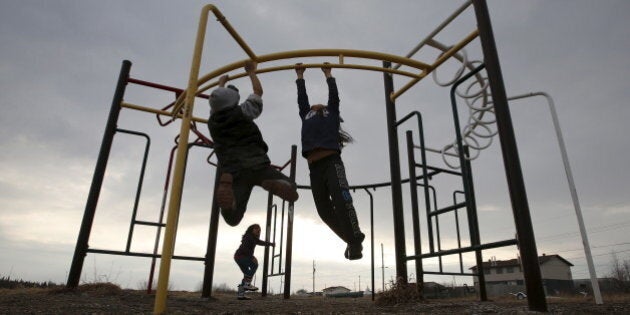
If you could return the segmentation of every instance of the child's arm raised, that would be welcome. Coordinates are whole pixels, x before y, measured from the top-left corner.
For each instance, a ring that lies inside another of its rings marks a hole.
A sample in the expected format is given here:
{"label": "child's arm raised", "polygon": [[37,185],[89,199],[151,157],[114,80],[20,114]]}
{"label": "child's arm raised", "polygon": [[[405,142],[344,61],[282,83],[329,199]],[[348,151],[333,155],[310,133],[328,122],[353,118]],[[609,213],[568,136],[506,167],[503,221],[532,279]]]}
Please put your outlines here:
{"label": "child's arm raised", "polygon": [[262,85],[256,73],[257,63],[253,61],[249,60],[245,62],[245,67],[244,67],[246,72],[249,76],[252,84],[253,92],[255,94],[262,97],[263,93],[263,90]]}

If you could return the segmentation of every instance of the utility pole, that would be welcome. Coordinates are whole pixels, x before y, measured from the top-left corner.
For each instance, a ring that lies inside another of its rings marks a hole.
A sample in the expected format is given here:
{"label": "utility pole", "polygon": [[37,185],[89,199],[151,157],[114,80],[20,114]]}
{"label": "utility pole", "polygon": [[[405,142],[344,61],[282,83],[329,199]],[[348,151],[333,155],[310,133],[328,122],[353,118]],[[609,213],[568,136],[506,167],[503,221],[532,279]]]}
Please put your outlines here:
{"label": "utility pole", "polygon": [[361,285],[360,274],[359,276],[359,287],[358,285],[359,291],[361,291]]}
{"label": "utility pole", "polygon": [[315,264],[315,260],[313,260],[313,284],[312,293],[314,297],[315,295],[315,271],[316,273]]}

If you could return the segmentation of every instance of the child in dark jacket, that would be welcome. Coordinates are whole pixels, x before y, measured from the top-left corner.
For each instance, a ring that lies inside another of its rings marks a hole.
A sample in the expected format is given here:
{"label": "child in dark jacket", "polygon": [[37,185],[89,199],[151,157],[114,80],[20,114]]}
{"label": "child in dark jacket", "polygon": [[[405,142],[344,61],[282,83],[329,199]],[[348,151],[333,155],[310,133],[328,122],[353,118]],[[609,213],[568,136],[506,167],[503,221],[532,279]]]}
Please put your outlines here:
{"label": "child in dark jacket", "polygon": [[224,219],[230,226],[236,226],[243,218],[253,187],[257,185],[287,201],[293,202],[299,199],[295,184],[285,175],[270,165],[270,160],[267,154],[268,148],[257,125],[253,120],[261,114],[263,107],[262,97],[263,91],[262,86],[256,74],[256,63],[248,60],[245,65],[245,69],[251,81],[254,93],[249,96],[246,101],[239,105],[239,93],[237,88],[231,85],[224,87],[229,78],[226,74],[219,79],[219,86],[211,93],[209,101],[211,109],[208,127],[214,142],[214,149],[218,159],[221,173],[220,181],[217,193],[217,201]]}
{"label": "child in dark jacket", "polygon": [[248,300],[249,298],[245,296],[245,291],[255,291],[259,289],[251,284],[252,279],[258,267],[258,263],[254,253],[256,245],[269,246],[275,246],[275,244],[260,240],[261,227],[257,224],[253,224],[247,228],[246,232],[242,237],[241,244],[234,254],[234,259],[237,264],[243,273],[243,278],[241,284],[238,285],[237,298],[240,300]]}
{"label": "child in dark jacket", "polygon": [[343,162],[340,156],[342,146],[347,142],[351,142],[352,138],[340,128],[339,97],[335,78],[331,74],[331,67],[327,66],[321,68],[325,75],[329,91],[328,105],[318,104],[310,106],[303,76],[306,67],[299,63],[294,67],[298,77],[296,81],[297,86],[299,113],[302,123],[301,137],[302,145],[302,155],[307,159],[310,172],[311,188],[317,210],[320,217],[347,245],[344,256],[351,260],[362,258],[362,245],[365,235],[361,232],[351,196]]}

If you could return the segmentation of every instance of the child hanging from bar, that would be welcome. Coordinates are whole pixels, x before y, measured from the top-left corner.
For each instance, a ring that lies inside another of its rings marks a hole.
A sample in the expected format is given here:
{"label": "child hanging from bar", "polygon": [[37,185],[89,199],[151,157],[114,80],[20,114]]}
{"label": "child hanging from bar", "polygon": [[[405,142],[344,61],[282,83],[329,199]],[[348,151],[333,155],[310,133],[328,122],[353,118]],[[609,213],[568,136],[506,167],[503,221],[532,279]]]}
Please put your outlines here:
{"label": "child hanging from bar", "polygon": [[241,284],[238,284],[237,299],[242,300],[249,300],[250,298],[244,295],[246,291],[255,291],[259,289],[250,283],[258,267],[258,262],[254,254],[256,245],[269,246],[274,246],[276,244],[260,240],[261,227],[257,224],[252,224],[247,229],[245,233],[242,237],[241,244],[234,254],[234,259],[237,264],[243,273],[243,278]]}
{"label": "child hanging from bar", "polygon": [[346,177],[344,165],[340,155],[342,147],[353,140],[351,136],[341,129],[340,125],[343,121],[340,116],[339,107],[340,102],[335,78],[331,74],[331,66],[322,67],[328,87],[329,93],[327,105],[320,104],[310,105],[303,75],[306,67],[299,63],[295,65],[299,113],[302,123],[301,137],[302,147],[302,155],[307,159],[310,171],[311,189],[318,214],[334,233],[347,243],[344,255],[347,259],[354,260],[362,258],[362,245],[365,235],[361,232]]}
{"label": "child hanging from bar", "polygon": [[222,173],[216,197],[224,219],[229,225],[234,226],[238,225],[244,216],[253,187],[257,185],[286,201],[293,202],[299,199],[295,184],[285,175],[270,165],[270,160],[267,154],[268,148],[257,125],[254,121],[261,113],[263,108],[262,94],[263,90],[256,73],[257,64],[252,61],[247,61],[244,68],[250,79],[254,91],[243,104],[238,104],[240,97],[238,89],[232,85],[224,86],[229,78],[226,74],[219,79],[218,86],[211,94],[209,101],[211,110],[208,122],[209,130],[214,142],[214,147],[219,163],[219,168]]}

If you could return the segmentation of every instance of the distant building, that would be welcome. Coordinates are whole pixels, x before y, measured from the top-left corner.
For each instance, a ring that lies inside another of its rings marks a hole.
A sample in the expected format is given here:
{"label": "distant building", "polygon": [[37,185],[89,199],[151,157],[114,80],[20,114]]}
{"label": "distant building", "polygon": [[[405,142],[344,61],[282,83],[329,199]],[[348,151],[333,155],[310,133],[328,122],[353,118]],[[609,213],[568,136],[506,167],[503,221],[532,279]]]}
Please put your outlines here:
{"label": "distant building", "polygon": [[[488,295],[502,295],[525,290],[524,276],[520,260],[520,258],[508,260],[490,260],[482,264]],[[556,295],[563,292],[573,292],[574,290],[572,275],[570,268],[574,265],[559,255],[548,255],[544,254],[538,257],[543,285],[547,295]],[[474,276],[474,286],[478,289],[478,277]],[[477,266],[469,268],[475,273],[477,273]]]}
{"label": "distant building", "polygon": [[334,287],[329,287],[322,290],[322,295],[325,296],[337,294],[347,293],[351,292],[351,290],[345,287],[341,286],[332,286]]}
{"label": "distant building", "polygon": [[[447,289],[445,286],[435,282],[423,282],[423,296],[426,298],[440,298],[449,297],[448,294]],[[413,283],[414,287],[417,284]]]}

